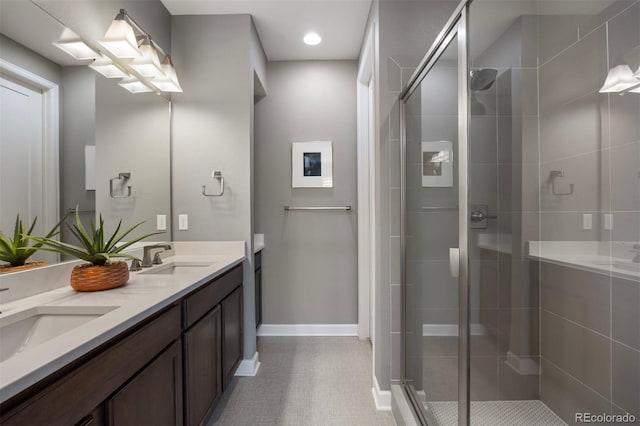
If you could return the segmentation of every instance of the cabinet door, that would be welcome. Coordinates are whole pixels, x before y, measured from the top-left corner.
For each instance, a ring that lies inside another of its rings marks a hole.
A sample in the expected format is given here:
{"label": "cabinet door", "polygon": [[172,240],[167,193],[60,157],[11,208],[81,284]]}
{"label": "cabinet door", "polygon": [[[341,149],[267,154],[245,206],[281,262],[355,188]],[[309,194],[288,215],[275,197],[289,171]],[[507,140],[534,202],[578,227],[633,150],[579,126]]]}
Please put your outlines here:
{"label": "cabinet door", "polygon": [[228,385],[232,379],[236,369],[240,362],[243,355],[243,296],[242,285],[230,294],[227,298],[222,301],[222,315],[223,335],[222,344],[223,356],[222,360],[223,370],[223,391]]}
{"label": "cabinet door", "polygon": [[189,425],[202,424],[209,415],[222,392],[221,365],[222,361],[221,352],[221,307],[219,305],[191,327],[184,335],[185,377],[185,423]]}
{"label": "cabinet door", "polygon": [[108,425],[182,425],[183,416],[182,403],[182,353],[179,339],[148,365],[107,401],[108,419]]}

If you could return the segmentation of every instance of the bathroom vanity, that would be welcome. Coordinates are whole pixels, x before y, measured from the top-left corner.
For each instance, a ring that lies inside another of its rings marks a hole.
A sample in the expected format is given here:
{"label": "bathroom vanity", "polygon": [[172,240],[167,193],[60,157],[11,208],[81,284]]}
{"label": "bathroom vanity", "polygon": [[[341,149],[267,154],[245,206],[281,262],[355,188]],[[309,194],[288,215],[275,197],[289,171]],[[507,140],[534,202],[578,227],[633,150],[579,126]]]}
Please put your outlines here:
{"label": "bathroom vanity", "polygon": [[[56,306],[60,313],[88,313],[85,323],[39,344],[9,356],[0,363],[0,423],[5,424],[58,424],[81,425],[124,424],[200,424],[206,421],[232,378],[243,356],[243,277],[244,243],[172,243],[174,249],[165,256],[165,263],[132,274],[127,286],[106,292],[77,293],[66,287],[3,304],[0,324],[5,332],[15,316],[36,306],[52,316]],[[211,255],[201,255],[207,246],[214,249]]]}

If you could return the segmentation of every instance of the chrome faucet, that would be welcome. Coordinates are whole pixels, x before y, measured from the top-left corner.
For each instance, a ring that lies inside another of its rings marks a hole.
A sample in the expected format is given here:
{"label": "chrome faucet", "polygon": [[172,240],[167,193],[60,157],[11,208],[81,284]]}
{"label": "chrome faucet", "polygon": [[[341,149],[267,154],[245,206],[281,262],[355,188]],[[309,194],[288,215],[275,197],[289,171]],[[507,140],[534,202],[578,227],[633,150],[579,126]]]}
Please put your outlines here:
{"label": "chrome faucet", "polygon": [[632,262],[636,263],[640,263],[640,243],[637,243],[633,245],[633,247],[628,251],[635,253],[635,257],[632,260]]}
{"label": "chrome faucet", "polygon": [[152,261],[151,254],[151,250],[159,249],[166,250],[171,250],[171,245],[167,244],[154,244],[156,245],[144,246],[143,249],[143,256],[142,267],[145,268],[150,267],[154,264],[161,264],[162,261],[160,257],[158,252]]}

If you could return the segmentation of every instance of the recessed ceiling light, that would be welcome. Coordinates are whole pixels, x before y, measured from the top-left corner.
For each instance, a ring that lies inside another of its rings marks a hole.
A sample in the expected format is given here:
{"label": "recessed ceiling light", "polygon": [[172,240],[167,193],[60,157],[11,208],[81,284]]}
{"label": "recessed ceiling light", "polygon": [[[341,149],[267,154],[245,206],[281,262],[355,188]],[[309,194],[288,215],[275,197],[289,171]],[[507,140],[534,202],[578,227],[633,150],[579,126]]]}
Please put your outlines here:
{"label": "recessed ceiling light", "polygon": [[306,34],[303,39],[304,43],[305,43],[312,46],[317,45],[321,43],[322,39],[317,33],[312,32]]}

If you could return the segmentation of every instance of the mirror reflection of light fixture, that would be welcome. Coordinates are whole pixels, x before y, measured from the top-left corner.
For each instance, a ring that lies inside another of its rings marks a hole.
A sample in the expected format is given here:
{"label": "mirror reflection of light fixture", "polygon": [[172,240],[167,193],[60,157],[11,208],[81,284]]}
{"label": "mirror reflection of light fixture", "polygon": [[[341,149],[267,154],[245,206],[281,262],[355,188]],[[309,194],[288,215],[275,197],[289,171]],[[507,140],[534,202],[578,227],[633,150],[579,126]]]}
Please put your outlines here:
{"label": "mirror reflection of light fixture", "polygon": [[155,78],[151,81],[151,84],[161,91],[166,92],[183,92],[178,80],[173,64],[169,55],[167,55],[162,64],[164,76]]}
{"label": "mirror reflection of light fixture", "polygon": [[55,46],[64,51],[71,56],[78,60],[85,60],[96,59],[100,57],[100,54],[90,47],[74,32],[68,28],[64,28],[60,38],[52,43]]}
{"label": "mirror reflection of light fixture", "polygon": [[628,65],[619,65],[611,69],[610,69],[604,84],[599,91],[601,93],[619,93],[636,86],[640,85],[640,80],[634,77],[633,72]]}
{"label": "mirror reflection of light fixture", "polygon": [[124,59],[137,58],[141,57],[142,53],[140,52],[134,31],[132,27],[126,20],[126,12],[122,8],[109,27],[102,40],[98,41],[105,49],[118,58]]}
{"label": "mirror reflection of light fixture", "polygon": [[143,56],[135,59],[129,63],[129,66],[135,70],[144,77],[155,78],[165,76],[159,59],[157,51],[153,44],[148,36],[143,36],[139,49]]}
{"label": "mirror reflection of light fixture", "polygon": [[108,78],[124,78],[130,75],[125,71],[118,65],[112,61],[109,57],[103,55],[94,61],[90,64],[88,66],[105,77]]}
{"label": "mirror reflection of light fixture", "polygon": [[118,84],[119,85],[127,90],[132,93],[137,93],[152,92],[152,89],[142,82],[133,76],[129,75],[121,80]]}

